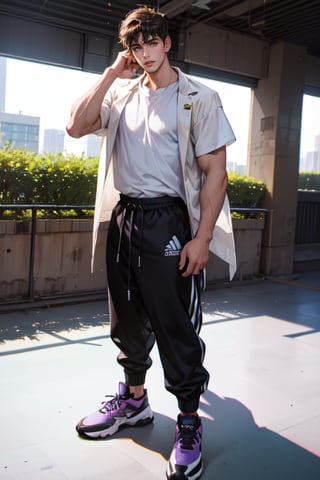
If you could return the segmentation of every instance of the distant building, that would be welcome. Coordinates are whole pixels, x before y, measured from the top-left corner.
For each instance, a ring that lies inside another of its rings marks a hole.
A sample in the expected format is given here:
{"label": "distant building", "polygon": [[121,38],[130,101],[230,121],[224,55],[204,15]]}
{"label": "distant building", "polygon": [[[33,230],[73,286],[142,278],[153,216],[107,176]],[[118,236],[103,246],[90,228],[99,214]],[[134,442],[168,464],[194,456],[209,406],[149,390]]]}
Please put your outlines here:
{"label": "distant building", "polygon": [[29,116],[25,115],[0,112],[0,146],[3,146],[7,141],[10,142],[13,148],[25,149],[25,150],[38,153],[39,149],[39,139],[40,117]]}
{"label": "distant building", "polygon": [[311,172],[320,172],[320,150],[318,151],[307,152],[304,164],[304,166],[303,170]]}
{"label": "distant building", "polygon": [[236,164],[236,172],[242,175],[246,175],[247,173],[247,166],[242,164]]}
{"label": "distant building", "polygon": [[305,158],[302,158],[300,164],[300,170],[304,171],[315,172],[320,172],[320,134],[318,134],[315,138],[315,148],[313,151],[307,152]]}
{"label": "distant building", "polygon": [[94,157],[99,156],[101,140],[101,137],[93,134],[89,134],[86,138],[86,150],[85,148],[86,157]]}
{"label": "distant building", "polygon": [[55,154],[61,152],[63,152],[64,148],[64,144],[65,132],[61,130],[53,129],[46,129],[44,132],[44,137],[43,152],[46,153],[51,153]]}
{"label": "distant building", "polygon": [[231,171],[233,172],[240,173],[238,174],[245,175],[246,173],[246,165],[240,164],[235,163],[237,162],[228,161],[227,164],[227,169],[230,173]]}
{"label": "distant building", "polygon": [[6,77],[7,59],[3,57],[0,57],[0,146],[2,146],[9,142],[13,148],[25,149],[25,150],[38,153],[39,149],[39,141],[40,119],[39,117],[29,116],[20,114],[6,113],[5,110],[6,82]]}

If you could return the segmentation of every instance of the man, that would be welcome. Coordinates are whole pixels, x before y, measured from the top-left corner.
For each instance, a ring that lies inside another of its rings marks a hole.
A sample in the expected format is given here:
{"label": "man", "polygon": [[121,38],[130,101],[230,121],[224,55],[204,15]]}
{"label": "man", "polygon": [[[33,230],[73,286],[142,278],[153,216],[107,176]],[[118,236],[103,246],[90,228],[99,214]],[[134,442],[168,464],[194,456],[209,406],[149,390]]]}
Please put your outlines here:
{"label": "man", "polygon": [[[197,413],[200,397],[207,387],[209,375],[203,365],[205,346],[199,336],[202,318],[200,299],[202,272],[208,263],[209,248],[232,264],[231,276],[235,270],[233,238],[226,195],[227,182],[226,165],[226,146],[234,141],[234,135],[222,109],[218,95],[171,66],[168,58],[171,42],[165,17],[152,9],[141,7],[129,13],[120,26],[119,37],[124,50],[104,72],[94,87],[73,105],[67,131],[71,136],[78,137],[94,132],[107,136],[105,156],[100,159],[96,202],[94,239],[100,221],[106,219],[107,201],[110,196],[110,173],[114,175],[114,184],[121,196],[112,212],[107,241],[107,270],[112,339],[120,350],[118,361],[124,369],[125,382],[119,382],[119,393],[100,409],[81,420],[76,428],[80,435],[92,438],[106,437],[117,432],[120,426],[149,424],[154,418],[144,386],[146,374],[151,365],[150,352],[156,340],[164,372],[166,389],[176,396],[179,408],[174,445],[166,473],[168,479],[198,479],[202,473],[201,438],[202,431],[201,420]],[[139,78],[130,79],[139,67],[144,72]]]}

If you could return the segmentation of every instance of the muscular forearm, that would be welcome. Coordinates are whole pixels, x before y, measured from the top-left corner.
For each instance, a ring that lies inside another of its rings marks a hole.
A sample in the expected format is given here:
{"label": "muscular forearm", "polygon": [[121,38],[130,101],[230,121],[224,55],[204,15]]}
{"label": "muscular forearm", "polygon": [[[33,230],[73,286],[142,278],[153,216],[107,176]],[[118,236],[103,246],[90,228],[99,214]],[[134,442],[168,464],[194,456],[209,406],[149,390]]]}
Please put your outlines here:
{"label": "muscular forearm", "polygon": [[101,76],[95,85],[85,94],[76,101],[72,106],[70,118],[67,128],[67,132],[73,137],[78,138],[99,129],[101,125],[100,116],[101,105],[107,92],[116,78],[117,78],[117,75],[112,67],[108,67]]}

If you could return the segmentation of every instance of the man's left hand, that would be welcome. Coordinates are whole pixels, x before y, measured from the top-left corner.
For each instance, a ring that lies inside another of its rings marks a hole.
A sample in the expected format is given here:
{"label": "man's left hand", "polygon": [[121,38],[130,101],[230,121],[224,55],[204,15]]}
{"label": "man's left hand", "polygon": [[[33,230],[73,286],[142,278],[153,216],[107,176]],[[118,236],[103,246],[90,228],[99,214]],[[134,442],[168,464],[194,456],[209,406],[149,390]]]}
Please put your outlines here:
{"label": "man's left hand", "polygon": [[183,248],[180,255],[179,270],[183,271],[182,276],[187,277],[193,275],[199,274],[200,271],[205,268],[208,262],[209,256],[209,248],[208,243],[196,237],[188,242]]}

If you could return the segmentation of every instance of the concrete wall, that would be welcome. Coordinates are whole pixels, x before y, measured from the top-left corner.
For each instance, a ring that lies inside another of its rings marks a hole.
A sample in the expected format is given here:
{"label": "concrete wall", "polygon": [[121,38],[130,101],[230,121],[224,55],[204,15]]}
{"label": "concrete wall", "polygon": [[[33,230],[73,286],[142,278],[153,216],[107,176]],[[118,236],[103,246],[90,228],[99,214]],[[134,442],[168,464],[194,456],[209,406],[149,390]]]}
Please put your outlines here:
{"label": "concrete wall", "polygon": [[[98,239],[96,263],[98,266],[92,275],[90,271],[91,242],[92,232],[92,219],[84,220],[59,219],[55,220],[37,220],[37,232],[35,240],[34,273],[33,277],[34,285],[34,298],[40,297],[94,291],[106,289],[105,262],[105,242],[106,224],[102,228]],[[30,244],[29,224],[27,232],[24,223],[12,221],[0,221],[0,253],[2,261],[0,273],[0,301],[27,296],[28,292]]]}
{"label": "concrete wall", "polygon": [[[62,295],[106,290],[105,255],[105,237],[107,229],[106,223],[102,226],[98,239],[94,274],[90,273],[91,242],[92,220],[75,220],[63,219],[61,220],[38,220],[35,247],[33,284],[34,298],[52,297]],[[0,273],[0,303],[28,297],[28,284],[30,249],[29,222],[0,221],[0,254],[2,261]],[[234,219],[234,225],[236,246],[238,261],[238,270],[235,278],[250,277],[259,273],[260,267],[261,234],[264,226],[264,220],[240,220]],[[228,281],[228,269],[226,264],[212,255],[210,259],[207,271],[207,282]]]}

